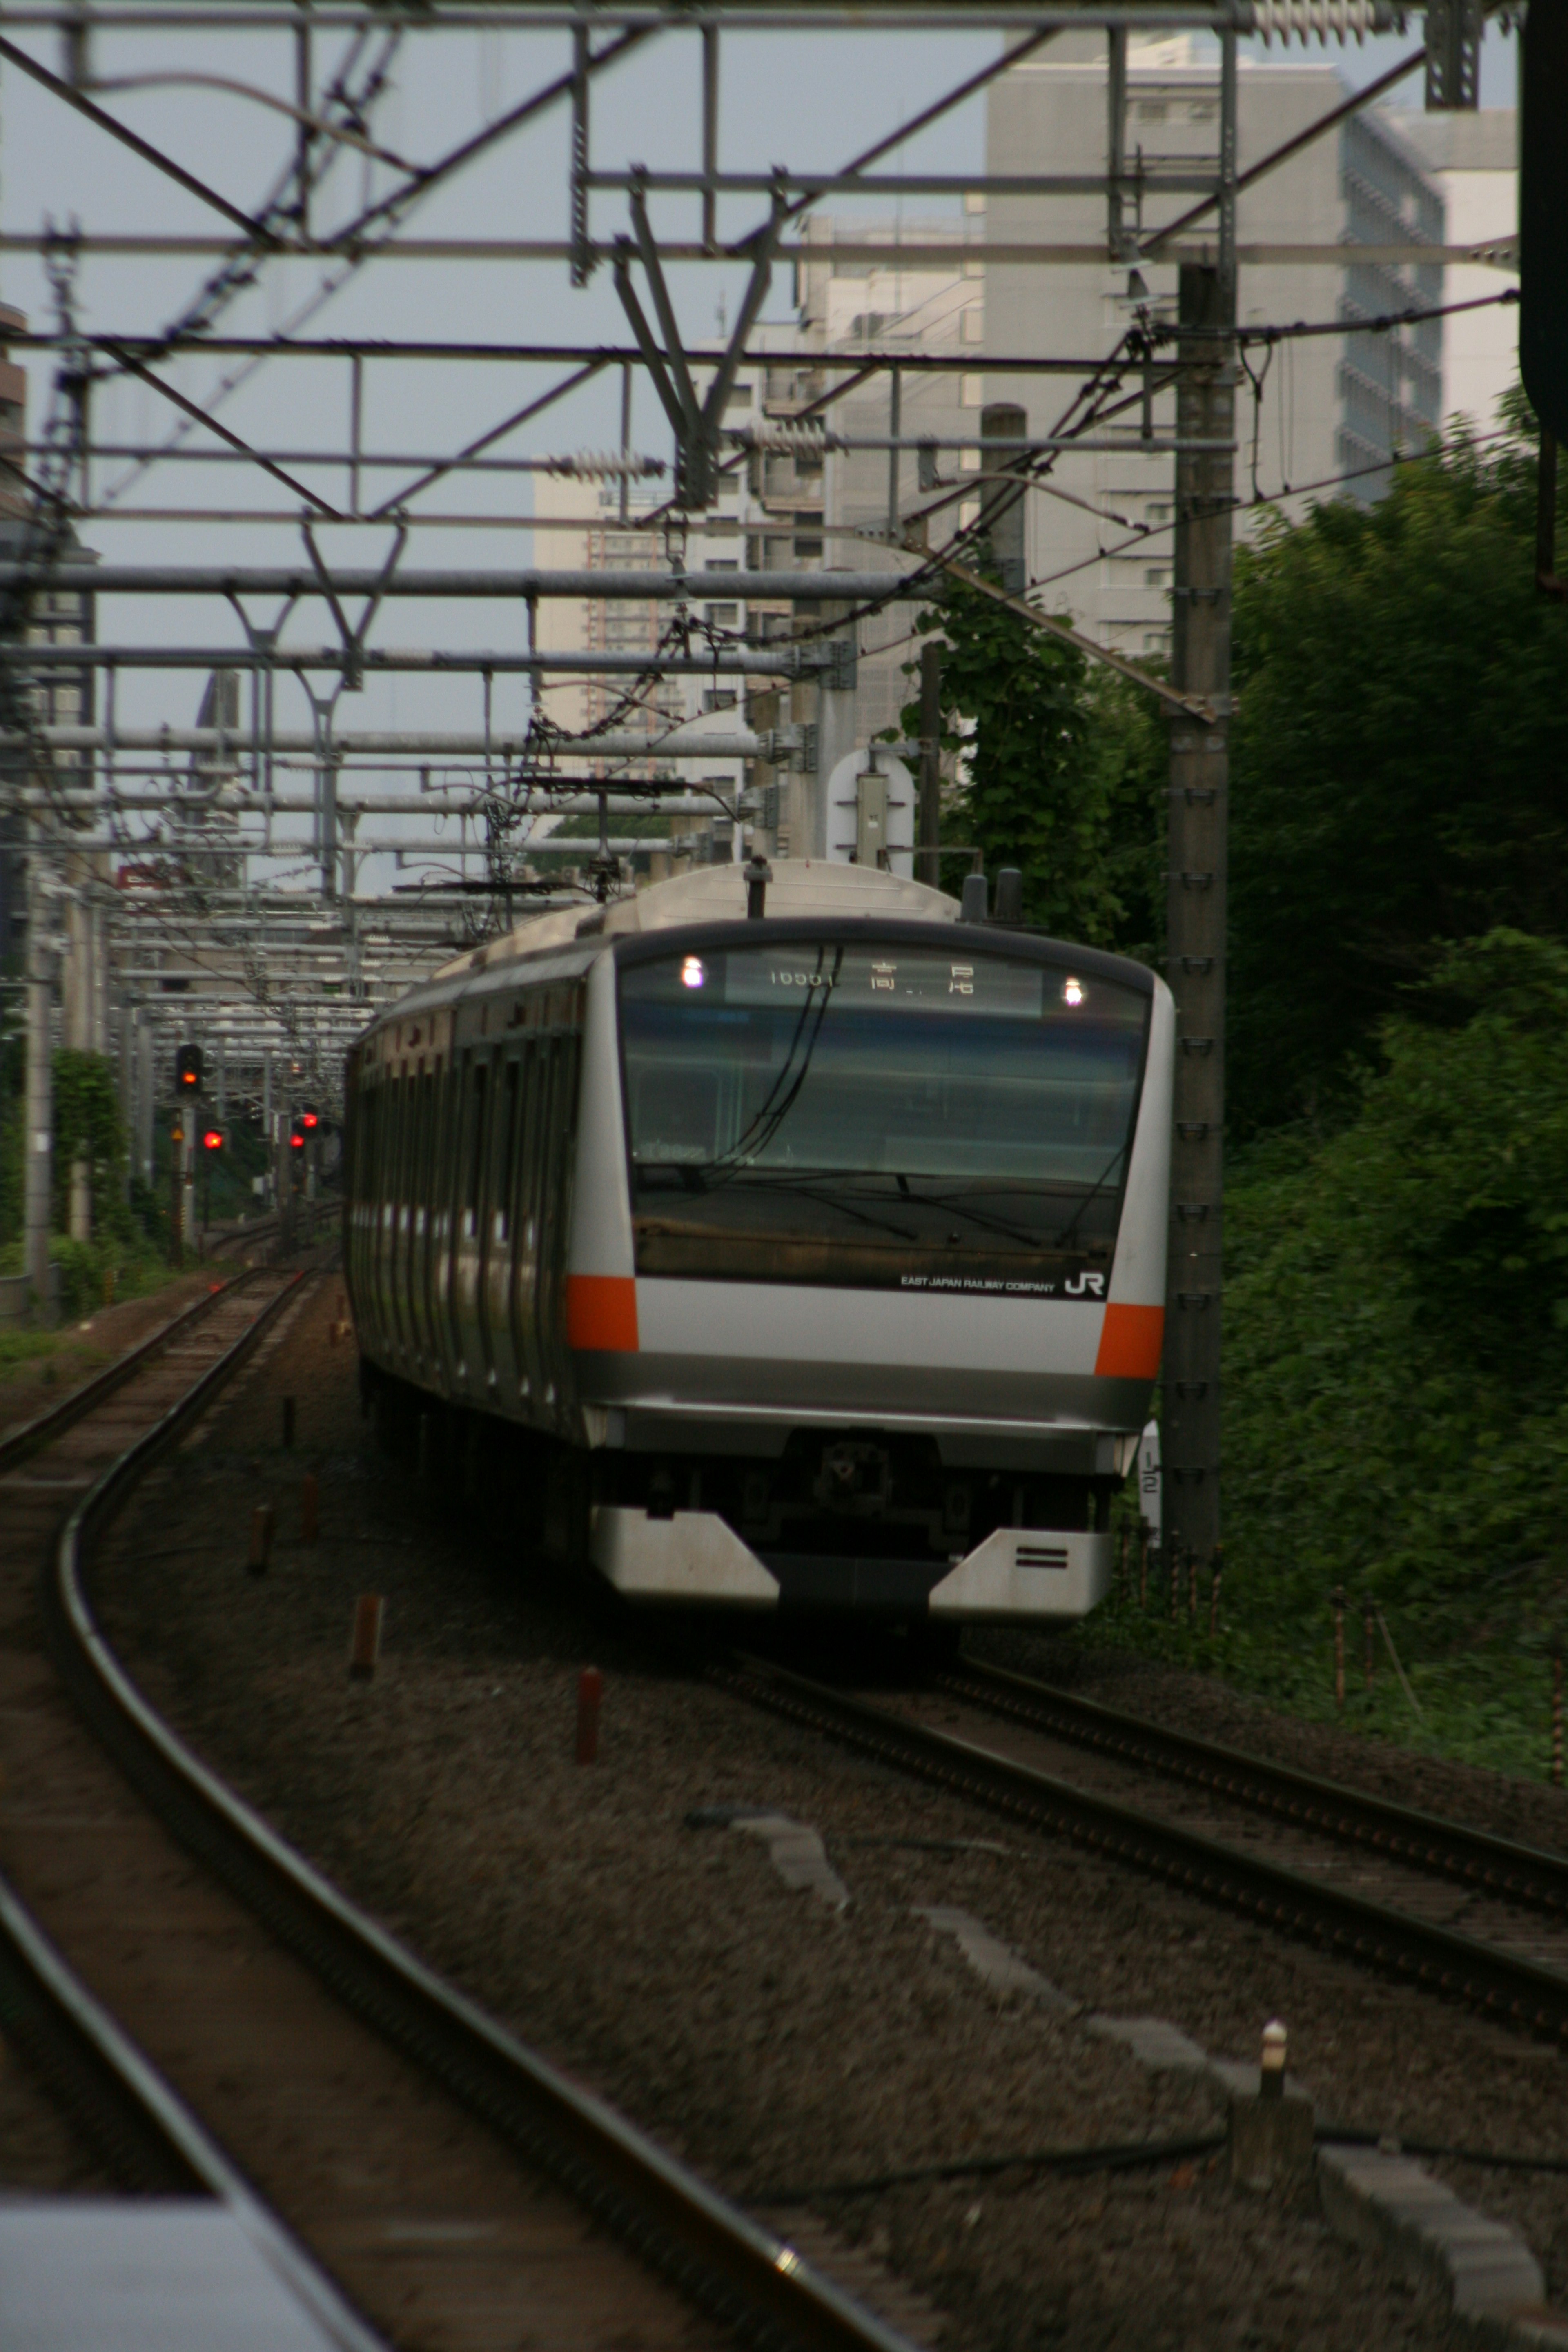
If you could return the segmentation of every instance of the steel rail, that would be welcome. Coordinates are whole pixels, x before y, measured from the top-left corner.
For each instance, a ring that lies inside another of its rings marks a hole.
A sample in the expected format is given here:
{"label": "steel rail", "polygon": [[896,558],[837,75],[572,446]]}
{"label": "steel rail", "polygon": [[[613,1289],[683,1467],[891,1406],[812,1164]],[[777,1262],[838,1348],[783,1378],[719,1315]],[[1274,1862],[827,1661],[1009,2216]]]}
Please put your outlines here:
{"label": "steel rail", "polygon": [[938,1689],[1121,1761],[1141,1766],[1288,1822],[1555,1916],[1568,1916],[1568,1859],[1243,1751],[1052,1687],[1007,1669],[968,1659],[932,1678]]}
{"label": "steel rail", "polygon": [[1414,1980],[1568,2048],[1568,1976],[1341,1889],[1122,1803],[750,1655],[738,1654],[729,1666],[711,1669],[719,1686],[973,1801],[1259,1921],[1274,1930]]}
{"label": "steel rail", "polygon": [[773,2233],[743,2215],[614,2109],[568,2078],[442,1979],[353,1904],[199,1759],[144,1699],[100,1630],[86,1587],[91,1544],[153,1463],[213,1401],[294,1286],[290,1283],[272,1307],[104,1473],[69,1514],[46,1565],[40,1595],[48,1648],[65,1684],[95,1732],[165,1827],[236,1894],[346,2005],[447,2089],[696,2305],[752,2346],[826,2352],[910,2352],[905,2338],[862,2308]]}
{"label": "steel rail", "polygon": [[[0,1875],[0,2024],[84,2122],[122,2174],[160,2193],[205,2194],[222,2206],[342,2352],[385,2352],[382,2338],[367,2326],[297,2238],[257,2194],[210,2134],[76,1975],[4,1878]],[[121,1359],[0,1444],[0,1469],[68,1430],[142,1369],[175,1338],[204,1320],[261,1271],[247,1270],[197,1300]],[[295,1273],[188,1393],[205,1392],[241,1363],[303,1278]],[[149,1434],[155,1439],[175,1416],[166,1413]]]}
{"label": "steel rail", "polygon": [[8,1471],[41,1444],[47,1444],[103,1402],[174,1339],[211,1313],[218,1299],[238,1283],[256,1278],[262,1269],[249,1269],[199,1297],[128,1352],[70,1391],[43,1413],[0,1437],[0,1474]]}
{"label": "steel rail", "polygon": [[[320,598],[328,587],[340,597],[498,599],[524,604],[530,598],[734,603],[739,601],[853,602],[895,591],[904,576],[897,572],[793,572],[690,570],[409,570],[384,577],[374,569],[342,567],[318,573],[309,566],[266,566],[91,564],[66,560],[49,571],[0,562],[0,593],[23,586],[36,592],[110,593]],[[923,575],[910,573],[914,594],[924,594]]]}

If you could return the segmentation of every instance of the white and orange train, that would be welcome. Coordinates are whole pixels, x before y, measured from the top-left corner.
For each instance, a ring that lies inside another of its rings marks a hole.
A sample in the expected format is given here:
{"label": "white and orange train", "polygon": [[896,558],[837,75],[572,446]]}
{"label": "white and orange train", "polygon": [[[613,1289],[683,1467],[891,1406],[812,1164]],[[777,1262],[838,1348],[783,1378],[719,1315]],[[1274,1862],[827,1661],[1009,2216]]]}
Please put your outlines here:
{"label": "white and orange train", "polygon": [[424,1408],[510,1462],[555,1548],[579,1550],[630,1601],[836,1609],[932,1621],[1072,1621],[1105,1595],[1110,1570],[1110,1500],[1132,1463],[1162,1352],[1173,1023],[1170,992],[1150,971],[1123,959],[980,921],[935,889],[848,864],[782,863],[762,892],[738,866],[705,867],[602,908],[547,915],[454,962],[371,1027],[349,1060],[345,1253],[365,1380],[392,1418]]}

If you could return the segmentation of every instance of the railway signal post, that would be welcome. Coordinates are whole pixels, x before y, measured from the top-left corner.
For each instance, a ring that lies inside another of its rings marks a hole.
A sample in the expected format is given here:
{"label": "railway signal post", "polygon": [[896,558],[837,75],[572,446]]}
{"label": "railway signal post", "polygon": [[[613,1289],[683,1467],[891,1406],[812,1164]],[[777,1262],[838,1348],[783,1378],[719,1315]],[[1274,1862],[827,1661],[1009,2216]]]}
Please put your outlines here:
{"label": "railway signal post", "polygon": [[1163,1369],[1163,1543],[1169,1558],[1211,1558],[1220,1539],[1222,1264],[1227,801],[1235,359],[1226,330],[1234,326],[1234,268],[1184,264],[1179,282],[1177,438],[1186,446],[1176,458],[1173,681],[1183,692],[1206,698],[1216,715],[1209,725],[1183,717],[1173,723],[1168,809],[1167,976],[1177,1007],[1166,1324]]}

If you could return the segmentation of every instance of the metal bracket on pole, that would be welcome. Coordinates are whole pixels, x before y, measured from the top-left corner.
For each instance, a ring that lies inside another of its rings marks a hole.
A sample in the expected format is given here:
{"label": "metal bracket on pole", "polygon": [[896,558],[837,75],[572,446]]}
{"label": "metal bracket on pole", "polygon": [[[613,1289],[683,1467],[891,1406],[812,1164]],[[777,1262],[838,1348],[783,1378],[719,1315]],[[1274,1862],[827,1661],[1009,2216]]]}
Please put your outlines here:
{"label": "metal bracket on pole", "polygon": [[584,22],[574,28],[572,92],[570,205],[571,282],[575,287],[585,286],[592,273],[594,262],[589,233],[590,121],[589,118],[591,58],[589,29]]}
{"label": "metal bracket on pole", "polygon": [[1426,11],[1426,41],[1425,105],[1426,111],[1476,110],[1479,104],[1480,50],[1483,29],[1483,0],[1429,0]]}
{"label": "metal bracket on pole", "polygon": [[705,255],[716,257],[719,251],[716,215],[716,198],[713,182],[718,170],[720,32],[717,23],[706,23],[701,29],[702,57],[702,136],[703,156],[702,243]]}
{"label": "metal bracket on pole", "polygon": [[1233,26],[1221,33],[1219,183],[1218,219],[1219,234],[1219,275],[1229,314],[1234,317],[1237,279],[1237,38]]}
{"label": "metal bracket on pole", "polygon": [[1109,58],[1108,85],[1108,247],[1111,260],[1119,264],[1137,259],[1136,240],[1128,238],[1124,224],[1124,178],[1126,163],[1127,29],[1123,25],[1108,27]]}
{"label": "metal bracket on pole", "polygon": [[[251,701],[251,754],[252,787],[262,795],[265,812],[264,845],[270,850],[274,785],[272,748],[274,730],[275,670],[269,658],[264,670],[253,670]],[[287,598],[270,628],[254,625],[236,592],[228,591],[227,600],[237,615],[252,654],[270,656],[275,653],[279,636],[298,600],[292,593]]]}
{"label": "metal bracket on pole", "polygon": [[357,626],[351,628],[319,551],[309,518],[302,517],[300,528],[321,592],[337,625],[345,657],[341,690],[350,692],[363,691],[364,641],[408,539],[408,524],[399,520],[394,542],[367,599]]}
{"label": "metal bracket on pole", "polygon": [[771,221],[753,241],[752,272],[731,338],[700,404],[640,185],[634,184],[630,199],[636,253],[642,263],[665,347],[659,350],[631,281],[634,239],[617,238],[614,266],[616,289],[677,443],[677,483],[673,503],[685,509],[710,506],[717,491],[719,437],[723,412],[747,342],[771,284],[773,253],[786,215],[787,203],[782,187],[774,193]]}

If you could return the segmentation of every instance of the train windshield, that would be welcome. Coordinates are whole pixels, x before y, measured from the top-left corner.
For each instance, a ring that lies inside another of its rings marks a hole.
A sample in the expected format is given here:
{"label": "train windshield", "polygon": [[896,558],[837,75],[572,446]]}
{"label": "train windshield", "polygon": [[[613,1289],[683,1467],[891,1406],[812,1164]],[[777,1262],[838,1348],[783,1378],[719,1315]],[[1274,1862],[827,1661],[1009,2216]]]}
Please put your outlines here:
{"label": "train windshield", "polygon": [[652,1275],[1102,1297],[1114,1245],[1144,1059],[1150,996],[1099,976],[962,944],[915,948],[823,939],[629,961],[620,971],[621,1028],[637,1271]]}

